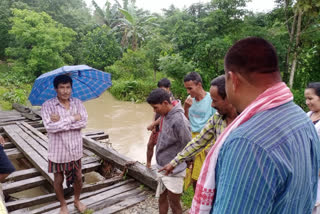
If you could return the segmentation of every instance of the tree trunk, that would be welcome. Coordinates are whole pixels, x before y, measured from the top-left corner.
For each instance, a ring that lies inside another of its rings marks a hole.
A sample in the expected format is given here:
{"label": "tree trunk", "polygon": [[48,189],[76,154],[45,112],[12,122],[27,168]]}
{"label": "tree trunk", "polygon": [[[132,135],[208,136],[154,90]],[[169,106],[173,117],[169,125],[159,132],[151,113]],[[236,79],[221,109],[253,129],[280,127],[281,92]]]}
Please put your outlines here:
{"label": "tree trunk", "polygon": [[[287,52],[286,56],[287,54],[285,65],[285,70],[284,79],[287,80],[288,80],[288,76],[290,72],[289,70],[290,65],[289,64],[291,52],[291,48],[294,36],[295,30],[296,22],[298,11],[298,9],[296,9],[294,13],[291,29],[290,31],[289,24],[287,25],[288,27],[288,32],[290,40],[289,39],[289,44]],[[287,18],[286,22],[289,23],[289,21]]]}
{"label": "tree trunk", "polygon": [[289,87],[292,88],[293,86],[294,80],[294,76],[296,69],[297,60],[298,56],[298,52],[300,39],[301,27],[302,14],[303,14],[302,10],[300,8],[298,9],[299,11],[297,25],[296,39],[295,43],[295,47],[292,61],[292,65],[290,73],[289,83]]}

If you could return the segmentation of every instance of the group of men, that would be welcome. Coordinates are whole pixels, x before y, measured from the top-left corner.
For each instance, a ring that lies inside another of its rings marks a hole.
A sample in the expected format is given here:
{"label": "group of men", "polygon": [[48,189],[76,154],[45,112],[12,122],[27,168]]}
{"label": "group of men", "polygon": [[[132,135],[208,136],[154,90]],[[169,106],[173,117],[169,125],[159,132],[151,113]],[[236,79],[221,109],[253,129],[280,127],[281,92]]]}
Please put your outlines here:
{"label": "group of men", "polygon": [[[192,169],[195,193],[190,213],[212,213],[216,214],[229,213],[259,214],[264,213],[294,214],[311,213],[315,204],[320,163],[320,141],[313,124],[301,108],[294,104],[291,92],[281,79],[275,48],[266,40],[250,36],[237,42],[228,51],[224,60],[225,74],[212,80],[209,93],[204,90],[200,75],[195,72],[189,73],[184,79],[184,85],[190,97],[186,99],[183,109],[181,102],[174,99],[169,90],[171,81],[165,80],[159,83],[158,88],[152,91],[147,100],[158,116],[148,128],[154,132],[148,144],[147,164],[150,168],[153,148],[156,144],[156,160],[158,171],[158,185],[156,194],[159,198],[159,213],[166,214],[170,206],[174,214],[182,213],[180,198],[183,188],[187,165],[186,161],[193,160]],[[81,163],[83,152],[81,133],[87,122],[87,113],[81,101],[71,97],[72,87],[72,79],[67,75],[59,75],[53,83],[58,96],[43,103],[41,112],[44,125],[48,133],[48,171],[54,174],[54,188],[61,206],[60,214],[69,213],[63,192],[63,182],[66,178],[67,186],[74,185],[74,206],[81,212],[86,211],[86,206],[80,202],[80,194],[82,186]],[[0,181],[15,169],[11,164],[6,164],[8,160],[0,147]],[[0,144],[4,142],[0,136]]]}
{"label": "group of men", "polygon": [[[156,145],[156,161],[159,174],[158,179],[159,213],[166,214],[170,205],[173,213],[182,213],[180,202],[180,196],[183,190],[183,180],[186,173],[187,161],[193,159],[193,177],[195,181],[195,192],[190,213],[212,213],[216,214],[227,213],[311,213],[317,197],[317,186],[320,163],[320,141],[313,124],[302,109],[293,103],[293,96],[288,87],[282,82],[275,47],[263,38],[250,37],[237,41],[228,51],[224,60],[224,66],[225,74],[212,80],[210,90],[211,99],[205,99],[209,95],[203,90],[201,78],[197,73],[192,72],[185,77],[184,84],[189,96],[185,102],[184,113],[179,101],[177,105],[172,103],[167,92],[159,88],[152,91],[147,100],[157,114],[161,115],[160,128]],[[203,164],[201,160],[205,157]]]}

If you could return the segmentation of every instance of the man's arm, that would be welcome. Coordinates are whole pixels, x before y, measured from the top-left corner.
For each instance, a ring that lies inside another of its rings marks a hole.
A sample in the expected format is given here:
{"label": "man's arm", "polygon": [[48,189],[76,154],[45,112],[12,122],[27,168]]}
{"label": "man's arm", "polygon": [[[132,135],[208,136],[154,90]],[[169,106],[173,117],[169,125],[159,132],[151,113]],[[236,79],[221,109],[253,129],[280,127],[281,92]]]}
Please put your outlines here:
{"label": "man's arm", "polygon": [[44,103],[46,104],[42,105],[41,112],[43,123],[48,133],[55,133],[63,131],[66,131],[70,129],[70,126],[72,122],[72,118],[71,117],[61,118],[56,122],[52,121],[51,116],[56,112],[52,112],[50,109],[50,105],[49,107],[48,103]]}
{"label": "man's arm", "polygon": [[208,121],[205,126],[201,131],[199,135],[198,135],[188,143],[184,149],[179,153],[176,156],[170,163],[174,166],[178,165],[180,163],[193,157],[204,149],[205,147],[216,139],[216,130],[214,125],[213,124],[214,117],[211,117]]}
{"label": "man's arm", "polygon": [[243,139],[234,139],[233,141],[228,143],[226,147],[221,149],[216,170],[216,198],[213,207],[213,214],[230,213],[248,213],[253,214],[270,213],[272,209],[272,205],[277,187],[279,184],[279,173],[274,163],[268,155],[266,151],[262,149],[258,146]]}
{"label": "man's arm", "polygon": [[74,120],[72,122],[70,126],[70,129],[74,130],[75,129],[81,129],[86,127],[88,116],[87,112],[83,104],[79,99],[76,104],[77,112],[80,117],[78,121],[75,117],[74,115]]}
{"label": "man's arm", "polygon": [[162,171],[166,171],[165,175],[167,175],[172,172],[173,169],[180,163],[189,159],[190,159],[200,152],[209,144],[215,142],[217,136],[216,129],[214,122],[215,117],[211,117],[208,121],[205,126],[201,131],[199,135],[198,135],[187,144],[181,152],[177,154],[175,158],[168,164],[161,169],[159,170]]}

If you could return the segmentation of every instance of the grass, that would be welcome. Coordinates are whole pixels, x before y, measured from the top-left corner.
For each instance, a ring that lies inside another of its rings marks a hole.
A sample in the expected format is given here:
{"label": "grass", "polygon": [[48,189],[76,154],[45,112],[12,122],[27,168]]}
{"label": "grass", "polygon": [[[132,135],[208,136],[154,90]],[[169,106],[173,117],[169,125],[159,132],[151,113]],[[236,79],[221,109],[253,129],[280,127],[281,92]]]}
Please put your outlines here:
{"label": "grass", "polygon": [[194,193],[192,185],[190,185],[186,192],[183,193],[181,197],[182,202],[185,207],[190,208],[192,203],[192,198],[193,200]]}

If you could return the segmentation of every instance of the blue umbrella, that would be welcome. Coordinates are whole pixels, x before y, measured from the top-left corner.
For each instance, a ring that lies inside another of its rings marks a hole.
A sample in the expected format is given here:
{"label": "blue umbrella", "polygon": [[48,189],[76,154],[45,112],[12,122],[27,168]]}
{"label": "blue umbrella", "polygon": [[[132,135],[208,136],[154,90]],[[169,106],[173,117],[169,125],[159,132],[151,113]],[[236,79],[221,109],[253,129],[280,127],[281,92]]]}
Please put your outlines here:
{"label": "blue umbrella", "polygon": [[99,97],[102,93],[112,85],[111,78],[111,74],[97,70],[86,65],[77,65],[75,66],[65,66],[41,75],[36,79],[28,99],[29,99],[32,105],[41,105],[47,100],[57,96],[55,89],[54,91],[53,81],[56,76],[63,74],[69,75],[73,81],[72,92],[71,96],[79,99],[85,101],[95,98]]}

